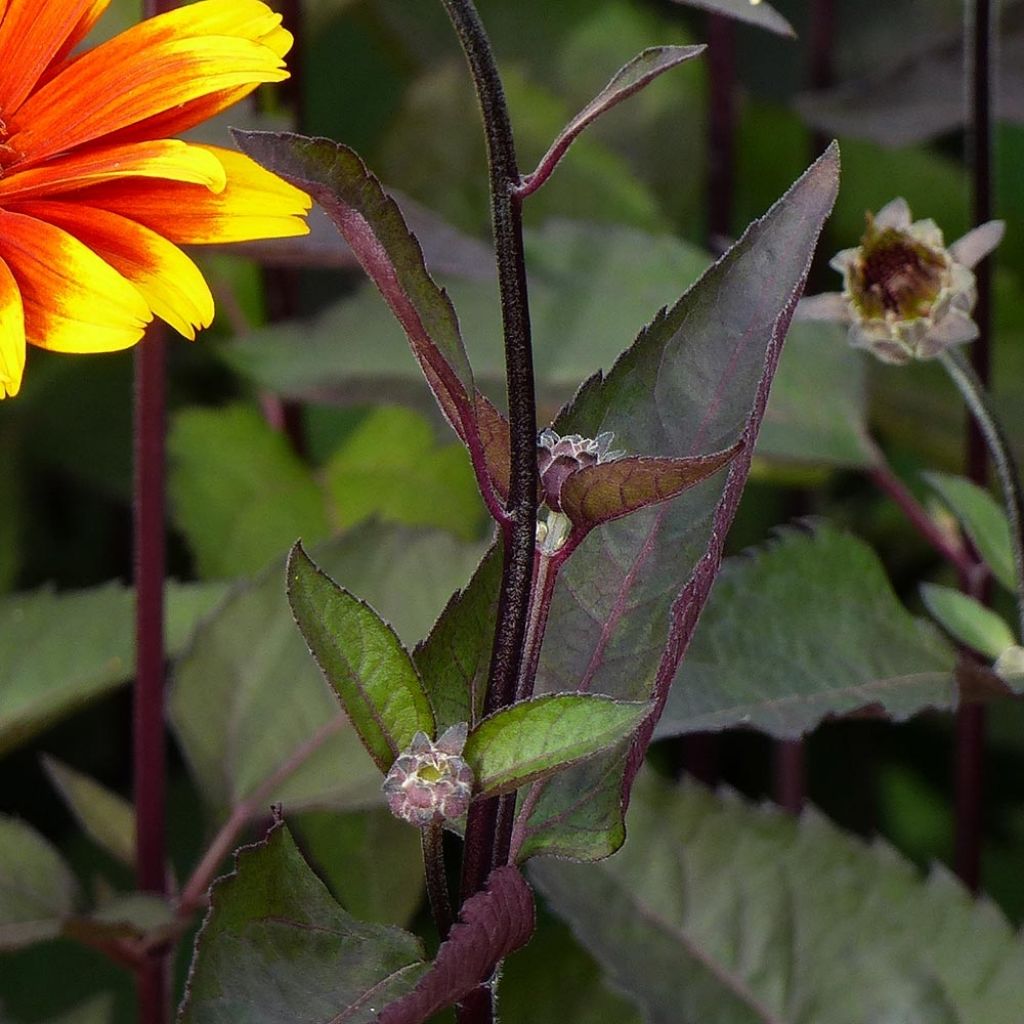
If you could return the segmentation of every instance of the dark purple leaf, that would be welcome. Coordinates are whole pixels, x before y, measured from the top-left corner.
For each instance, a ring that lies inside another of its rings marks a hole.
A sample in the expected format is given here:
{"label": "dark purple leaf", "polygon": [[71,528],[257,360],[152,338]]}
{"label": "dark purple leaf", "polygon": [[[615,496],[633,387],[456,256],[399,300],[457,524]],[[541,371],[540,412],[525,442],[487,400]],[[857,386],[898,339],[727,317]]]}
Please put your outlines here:
{"label": "dark purple leaf", "polygon": [[553,851],[588,859],[612,853],[622,838],[622,809],[628,802],[629,785],[665,699],[669,685],[717,571],[724,540],[742,492],[781,347],[823,223],[834,202],[838,184],[838,150],[833,146],[670,310],[661,312],[607,375],[590,379],[555,425],[556,431],[594,437],[607,430],[615,433],[614,445],[629,452],[683,458],[744,442],[744,449],[732,462],[724,482],[708,478],[667,503],[597,527],[582,543],[560,572],[540,661],[537,692],[594,691],[625,699],[656,699],[656,708],[629,747],[559,774],[532,792],[521,855]]}
{"label": "dark purple leaf", "polygon": [[523,197],[535,191],[545,182],[570,146],[583,130],[607,111],[642,89],[662,73],[702,53],[706,47],[701,46],[657,46],[646,49],[618,70],[602,91],[563,128],[541,160],[535,171],[523,178],[519,193]]}
{"label": "dark purple leaf", "polygon": [[481,984],[487,983],[501,959],[527,943],[535,928],[535,910],[532,892],[518,870],[510,865],[494,869],[489,877],[485,889],[467,900],[446,941],[441,945],[434,963],[412,992],[385,1007],[379,1017],[380,1024],[420,1024],[439,1011],[457,1002]]}
{"label": "dark purple leaf", "polygon": [[667,500],[715,473],[733,459],[742,446],[738,443],[730,449],[712,454],[688,458],[630,457],[586,467],[570,475],[560,490],[561,510],[568,515],[575,526],[587,529],[624,516],[641,508]]}
{"label": "dark purple leaf", "polygon": [[458,434],[471,448],[479,450],[476,438],[473,378],[452,302],[426,271],[421,246],[409,230],[396,203],[353,150],[331,140],[286,133],[237,131],[232,132],[240,148],[255,160],[307,192],[325,209],[404,329],[414,353],[442,409]]}

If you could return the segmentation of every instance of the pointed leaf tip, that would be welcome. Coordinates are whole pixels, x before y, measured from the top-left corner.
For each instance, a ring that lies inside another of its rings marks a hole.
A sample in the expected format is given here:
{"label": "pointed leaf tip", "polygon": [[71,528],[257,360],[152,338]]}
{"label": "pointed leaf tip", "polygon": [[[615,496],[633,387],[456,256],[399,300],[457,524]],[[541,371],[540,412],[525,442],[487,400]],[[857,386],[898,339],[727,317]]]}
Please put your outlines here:
{"label": "pointed leaf tip", "polygon": [[311,652],[374,761],[383,773],[388,771],[398,754],[410,744],[418,731],[434,736],[434,716],[416,669],[394,631],[371,607],[348,592],[318,568],[298,542],[290,552],[287,568],[288,599],[297,624]]}

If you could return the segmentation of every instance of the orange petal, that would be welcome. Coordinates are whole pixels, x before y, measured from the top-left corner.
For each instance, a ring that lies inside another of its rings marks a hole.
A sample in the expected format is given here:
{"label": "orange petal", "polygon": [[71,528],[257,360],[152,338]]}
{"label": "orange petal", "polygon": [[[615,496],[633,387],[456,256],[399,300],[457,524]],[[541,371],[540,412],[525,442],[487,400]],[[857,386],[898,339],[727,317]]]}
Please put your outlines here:
{"label": "orange petal", "polygon": [[110,4],[110,0],[92,0],[87,9],[69,35],[52,62],[49,70],[44,78],[52,77],[52,73],[71,52],[88,34]]}
{"label": "orange petal", "polygon": [[76,353],[113,351],[129,347],[139,340],[151,314],[146,302],[134,286],[86,246],[61,229],[29,216],[0,209],[0,257],[10,268],[23,298],[26,342],[51,350]]}
{"label": "orange petal", "polygon": [[240,153],[215,147],[204,147],[222,163],[227,174],[227,186],[219,193],[184,184],[143,180],[124,180],[85,189],[79,195],[83,202],[130,217],[177,244],[200,244],[242,241],[260,238],[287,237],[309,233],[303,217],[312,205],[309,197]]}
{"label": "orange petal", "polygon": [[20,155],[22,164],[34,164],[45,158],[115,132],[174,107],[214,93],[262,82],[280,81],[288,76],[280,59],[271,49],[251,40],[221,36],[164,39],[137,50],[123,47],[135,31],[161,19],[152,19],[83,55],[32,95],[9,123],[7,145]]}
{"label": "orange petal", "polygon": [[218,192],[226,185],[226,175],[222,164],[209,150],[177,140],[155,140],[117,146],[89,147],[24,170],[16,168],[0,179],[0,203],[58,194],[90,185],[125,178],[153,178],[198,184]]}
{"label": "orange petal", "polygon": [[59,55],[65,42],[78,26],[94,0],[8,0],[0,27],[0,51],[4,56],[0,69],[0,110],[5,120],[11,119],[34,88],[52,60]]}
{"label": "orange petal", "polygon": [[57,226],[75,237],[121,274],[137,288],[154,313],[187,338],[194,339],[197,328],[209,326],[214,316],[214,301],[206,282],[198,268],[181,250],[158,234],[126,217],[79,203],[41,201],[18,205],[19,211]]}
{"label": "orange petal", "polygon": [[26,344],[23,306],[20,291],[8,265],[0,258],[0,398],[18,395],[24,369]]}

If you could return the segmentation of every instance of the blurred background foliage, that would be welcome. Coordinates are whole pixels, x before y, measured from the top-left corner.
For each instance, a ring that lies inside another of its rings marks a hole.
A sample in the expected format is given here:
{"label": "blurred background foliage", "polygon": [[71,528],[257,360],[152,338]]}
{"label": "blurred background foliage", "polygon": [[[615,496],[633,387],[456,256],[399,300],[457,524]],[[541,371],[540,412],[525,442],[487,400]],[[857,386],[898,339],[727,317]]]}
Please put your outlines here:
{"label": "blurred background foliage", "polygon": [[[440,421],[387,311],[326,236],[290,267],[270,270],[243,256],[217,252],[198,255],[218,300],[218,320],[197,342],[171,345],[169,451],[172,653],[187,649],[194,625],[229,588],[274,564],[298,535],[311,544],[339,536],[353,552],[384,530],[440,530],[453,552],[427,599],[415,593],[432,570],[407,560],[388,582],[389,613],[417,638],[468,573],[487,535],[487,521],[462,449]],[[129,793],[130,578],[131,354],[66,359],[33,349],[23,394],[0,408],[0,593],[0,645],[0,810],[30,822],[65,853],[82,892],[102,893],[130,886],[127,868],[81,832],[45,772],[40,755],[49,754],[125,796]],[[542,415],[549,417],[587,375],[611,362],[659,306],[674,299],[706,266],[707,60],[688,63],[601,120],[574,148],[551,182],[526,207]],[[353,145],[386,183],[422,207],[424,249],[453,296],[481,384],[500,400],[500,331],[486,246],[488,223],[484,156],[475,101],[441,4],[419,0],[306,0],[293,91],[266,95],[217,124],[237,123],[290,123]],[[777,0],[801,37],[794,41],[739,25],[737,170],[732,229],[736,234],[784,191],[812,158],[813,139],[841,125],[843,187],[822,248],[826,255],[857,242],[865,214],[899,194],[954,239],[967,228],[968,196],[961,126],[942,119],[940,95],[889,90],[887,107],[872,106],[871,79],[907,60],[926,63],[957,35],[963,5],[953,0],[840,1],[833,54],[837,81],[854,83],[854,94],[810,96],[806,0]],[[956,582],[864,475],[878,445],[921,500],[932,503],[919,472],[962,468],[963,415],[942,372],[928,364],[897,371],[867,363],[841,345],[841,333],[800,329],[790,338],[752,481],[730,543],[733,552],[767,541],[780,524],[820,516],[859,535],[881,555],[897,594],[920,615],[919,580]],[[664,0],[480,0],[502,66],[525,168],[624,61],[648,44],[702,42],[706,16]],[[841,825],[886,838],[920,864],[951,859],[950,722],[927,714],[899,727],[875,721],[826,723],[806,742],[810,799]],[[343,904],[362,917],[406,925],[422,912],[416,842],[376,808],[312,810],[297,817],[296,834]],[[0,957],[0,1020],[85,1022],[131,1019],[130,980],[97,955],[63,938]],[[998,212],[1009,224],[996,278],[995,393],[1018,447],[1024,439],[1024,126],[1018,117],[998,124]],[[509,965],[503,999],[510,1020],[628,1021],[633,1010],[594,981],[598,970],[557,921],[544,919],[536,942]],[[1024,919],[1024,713],[1006,701],[992,712],[983,887],[1016,923]],[[174,752],[169,829],[176,872],[185,876],[210,831],[182,753]],[[754,797],[771,795],[771,740],[746,731],[725,736],[720,752],[723,779]],[[14,693],[6,681],[33,657],[40,678],[59,670],[78,679],[68,693]],[[137,18],[139,3],[114,0],[99,30],[109,36]],[[530,966],[557,958],[564,964],[558,984],[539,988]],[[811,290],[835,289],[839,280],[820,259]],[[1024,102],[1009,82],[1006,110]],[[385,569],[368,565],[361,570],[381,581]],[[922,119],[936,128],[919,138]]]}

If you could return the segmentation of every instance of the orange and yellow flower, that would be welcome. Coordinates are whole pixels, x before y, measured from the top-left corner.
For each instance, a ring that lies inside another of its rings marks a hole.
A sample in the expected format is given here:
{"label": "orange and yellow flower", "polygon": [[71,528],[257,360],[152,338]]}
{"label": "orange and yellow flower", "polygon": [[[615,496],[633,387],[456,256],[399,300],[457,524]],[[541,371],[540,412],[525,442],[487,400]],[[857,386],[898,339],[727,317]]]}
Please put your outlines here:
{"label": "orange and yellow flower", "polygon": [[279,82],[288,76],[283,60],[293,41],[275,13],[258,0],[203,0],[143,22],[87,52],[74,52],[108,5],[109,0],[0,0],[0,398],[18,393],[24,371],[26,344],[68,353],[108,352],[135,345],[154,314],[190,339],[213,320],[213,299],[201,272],[179,246],[304,234],[309,198],[237,152],[169,138],[220,112],[265,82]]}

